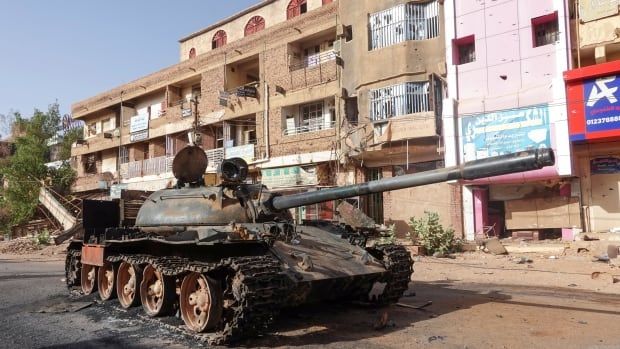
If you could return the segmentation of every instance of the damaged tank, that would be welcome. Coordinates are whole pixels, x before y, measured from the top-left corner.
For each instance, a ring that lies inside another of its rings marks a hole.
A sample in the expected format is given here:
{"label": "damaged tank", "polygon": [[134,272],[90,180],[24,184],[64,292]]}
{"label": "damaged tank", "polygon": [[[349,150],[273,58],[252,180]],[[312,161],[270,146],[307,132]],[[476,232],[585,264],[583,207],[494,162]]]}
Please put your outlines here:
{"label": "damaged tank", "polygon": [[266,331],[282,307],[290,307],[304,303],[338,299],[371,302],[379,305],[397,302],[407,289],[413,272],[411,256],[403,246],[372,244],[379,234],[366,223],[363,228],[328,222],[296,224],[289,209],[317,203],[447,181],[473,179],[537,169],[554,164],[554,153],[547,149],[538,149],[474,161],[459,166],[377,180],[365,183],[284,196],[271,192],[262,184],[247,184],[248,165],[240,158],[224,160],[218,170],[220,184],[212,186],[203,185],[207,158],[201,147],[189,146],[178,153],[173,162],[173,172],[177,180],[175,187],[158,191],[149,196],[140,209],[134,227],[122,227],[119,201],[83,201],[84,237],[70,242],[65,265],[67,285],[86,294],[97,292],[104,302],[115,297],[122,308],[138,306],[150,317],[179,315],[186,329],[212,344],[225,344]]}

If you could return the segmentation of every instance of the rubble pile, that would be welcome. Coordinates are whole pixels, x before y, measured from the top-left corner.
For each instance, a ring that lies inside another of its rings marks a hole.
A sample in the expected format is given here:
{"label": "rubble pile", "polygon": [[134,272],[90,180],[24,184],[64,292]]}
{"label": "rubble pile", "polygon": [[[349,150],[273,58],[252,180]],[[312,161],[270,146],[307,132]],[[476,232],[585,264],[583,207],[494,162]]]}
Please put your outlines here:
{"label": "rubble pile", "polygon": [[40,250],[41,246],[35,242],[32,238],[27,237],[23,237],[8,241],[0,242],[0,253],[7,254],[26,254],[34,252]]}

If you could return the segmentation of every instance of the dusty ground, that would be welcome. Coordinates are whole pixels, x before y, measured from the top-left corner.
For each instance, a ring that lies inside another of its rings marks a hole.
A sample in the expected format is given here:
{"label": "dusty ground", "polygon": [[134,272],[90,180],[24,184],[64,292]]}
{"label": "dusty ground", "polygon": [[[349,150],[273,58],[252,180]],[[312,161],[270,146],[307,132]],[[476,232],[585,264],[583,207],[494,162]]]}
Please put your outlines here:
{"label": "dusty ground", "polygon": [[[620,274],[620,270],[605,263],[591,262],[589,255],[569,254],[550,259],[544,254],[522,254],[510,256],[496,256],[480,253],[459,254],[456,259],[416,258],[415,272],[408,296],[401,300],[402,304],[417,305],[433,302],[422,310],[396,306],[378,310],[359,305],[325,304],[288,310],[280,317],[271,334],[240,344],[246,347],[379,348],[620,348],[620,283],[613,283],[611,275]],[[68,313],[39,313],[53,305],[74,305],[81,301],[92,302],[93,298],[69,299],[61,281],[63,265],[58,255],[43,258],[38,255],[0,256],[0,318],[0,347],[13,348],[184,348],[195,347],[200,344],[185,335],[169,329],[161,320],[150,320],[139,317],[139,308],[128,312],[119,310],[116,301],[105,304],[95,303],[86,309]],[[385,310],[389,316],[388,327],[374,331],[374,326]],[[604,273],[596,279],[592,279],[592,272]],[[532,263],[517,264],[523,257]]]}

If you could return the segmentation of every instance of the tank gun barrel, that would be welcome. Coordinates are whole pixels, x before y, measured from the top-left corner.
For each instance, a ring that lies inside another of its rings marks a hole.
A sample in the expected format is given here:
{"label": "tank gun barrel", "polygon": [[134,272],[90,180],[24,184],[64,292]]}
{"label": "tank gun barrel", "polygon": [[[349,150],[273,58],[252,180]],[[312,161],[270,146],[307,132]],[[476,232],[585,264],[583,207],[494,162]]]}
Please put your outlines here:
{"label": "tank gun barrel", "polygon": [[281,210],[334,200],[418,186],[455,180],[470,180],[540,169],[544,167],[554,165],[555,157],[552,149],[535,149],[468,162],[458,166],[376,180],[364,183],[286,196],[276,196],[271,199],[271,208],[277,210]]}

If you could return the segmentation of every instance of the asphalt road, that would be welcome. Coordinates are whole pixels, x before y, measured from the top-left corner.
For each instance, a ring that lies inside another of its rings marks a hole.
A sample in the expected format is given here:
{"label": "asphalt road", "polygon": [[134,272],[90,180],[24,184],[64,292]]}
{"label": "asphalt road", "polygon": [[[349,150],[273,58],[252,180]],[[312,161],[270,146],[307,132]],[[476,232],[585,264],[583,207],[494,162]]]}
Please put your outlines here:
{"label": "asphalt road", "polygon": [[[620,299],[615,295],[540,287],[526,287],[446,282],[416,283],[414,289],[418,295],[403,298],[401,302],[417,306],[431,300],[432,304],[420,310],[396,306],[381,310],[371,309],[361,305],[325,304],[286,311],[276,323],[272,334],[242,343],[242,347],[384,348],[620,348]],[[168,324],[179,320],[151,320],[140,315],[139,307],[128,312],[118,308],[116,301],[100,305],[94,297],[86,298],[69,295],[63,283],[63,262],[26,261],[0,255],[0,348],[182,348],[199,347],[201,343],[171,328]],[[380,331],[373,328],[386,311],[389,325]]]}

